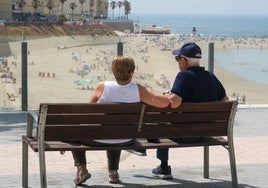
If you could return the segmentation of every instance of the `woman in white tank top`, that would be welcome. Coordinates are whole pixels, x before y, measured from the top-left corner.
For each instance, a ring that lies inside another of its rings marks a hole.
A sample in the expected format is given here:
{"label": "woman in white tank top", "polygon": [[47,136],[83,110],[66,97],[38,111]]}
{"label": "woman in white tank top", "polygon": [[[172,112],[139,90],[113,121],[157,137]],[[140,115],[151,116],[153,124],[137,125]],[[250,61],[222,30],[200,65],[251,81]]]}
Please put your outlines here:
{"label": "woman in white tank top", "polygon": [[[112,63],[112,71],[114,75],[116,81],[108,81],[100,82],[93,91],[89,99],[89,103],[106,103],[117,102],[128,103],[143,102],[150,105],[163,108],[169,106],[169,101],[167,97],[161,94],[157,94],[138,84],[131,81],[134,73],[135,67],[134,61],[131,57],[127,56],[116,56]],[[86,165],[86,158],[85,151],[72,151],[73,157],[75,162],[75,166],[77,166],[77,176],[73,182],[78,185],[86,181],[90,176],[87,170]],[[120,150],[107,150],[108,166],[108,171],[109,173],[108,178],[110,183],[117,183],[119,180],[119,175],[117,171],[119,167],[119,163],[121,152]],[[96,140],[96,143],[101,144],[128,144],[133,141],[130,139],[120,139],[118,140]]]}

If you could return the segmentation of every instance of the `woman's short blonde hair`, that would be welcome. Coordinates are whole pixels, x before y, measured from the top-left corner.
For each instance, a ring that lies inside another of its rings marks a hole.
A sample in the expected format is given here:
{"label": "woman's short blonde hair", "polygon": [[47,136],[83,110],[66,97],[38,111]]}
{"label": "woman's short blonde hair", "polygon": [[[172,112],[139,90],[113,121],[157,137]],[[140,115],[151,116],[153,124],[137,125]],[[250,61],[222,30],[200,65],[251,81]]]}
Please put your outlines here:
{"label": "woman's short blonde hair", "polygon": [[133,58],[129,57],[131,56],[126,56],[120,55],[115,57],[112,63],[112,71],[114,75],[116,80],[118,81],[127,82],[131,81],[131,79],[135,69],[135,64]]}

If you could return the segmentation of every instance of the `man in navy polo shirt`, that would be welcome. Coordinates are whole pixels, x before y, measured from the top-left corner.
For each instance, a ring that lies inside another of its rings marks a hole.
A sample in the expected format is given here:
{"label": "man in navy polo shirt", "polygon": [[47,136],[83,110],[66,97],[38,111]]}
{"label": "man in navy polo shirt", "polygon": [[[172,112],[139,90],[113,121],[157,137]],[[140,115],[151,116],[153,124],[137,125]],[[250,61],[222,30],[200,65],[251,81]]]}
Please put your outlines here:
{"label": "man in navy polo shirt", "polygon": [[[199,102],[220,101],[224,101],[228,100],[224,87],[214,74],[205,70],[204,67],[200,67],[200,61],[202,54],[200,47],[196,43],[192,42],[187,42],[179,49],[173,50],[172,54],[175,55],[175,58],[179,65],[180,72],[176,76],[173,86],[170,92],[166,93],[170,95],[169,98],[171,107],[174,108],[178,107],[183,102]],[[171,172],[171,168],[168,164],[168,148],[164,149],[157,149],[157,159],[161,160],[161,164],[156,168],[152,170],[152,176],[164,179],[169,179],[173,178]],[[200,138],[191,138],[188,140],[193,141]]]}

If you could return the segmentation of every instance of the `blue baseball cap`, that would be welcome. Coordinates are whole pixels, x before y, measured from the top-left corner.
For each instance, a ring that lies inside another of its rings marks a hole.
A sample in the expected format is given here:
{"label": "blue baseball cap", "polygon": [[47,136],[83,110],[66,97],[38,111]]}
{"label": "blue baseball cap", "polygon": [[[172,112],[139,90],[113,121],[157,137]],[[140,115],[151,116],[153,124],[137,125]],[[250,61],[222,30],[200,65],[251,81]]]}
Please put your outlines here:
{"label": "blue baseball cap", "polygon": [[177,56],[178,55],[182,55],[186,57],[193,58],[201,58],[202,56],[201,48],[195,43],[193,42],[186,42],[180,49],[176,49],[172,51],[172,54]]}

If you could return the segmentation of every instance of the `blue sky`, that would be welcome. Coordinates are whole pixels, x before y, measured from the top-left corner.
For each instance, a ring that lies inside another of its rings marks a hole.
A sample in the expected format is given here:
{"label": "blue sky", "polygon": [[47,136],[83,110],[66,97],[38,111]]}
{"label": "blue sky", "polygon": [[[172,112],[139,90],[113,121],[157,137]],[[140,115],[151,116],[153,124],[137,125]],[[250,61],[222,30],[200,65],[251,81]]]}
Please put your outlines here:
{"label": "blue sky", "polygon": [[132,15],[148,13],[153,14],[232,14],[241,15],[245,14],[250,15],[268,15],[268,0],[128,0],[131,4],[132,9],[131,12]]}

